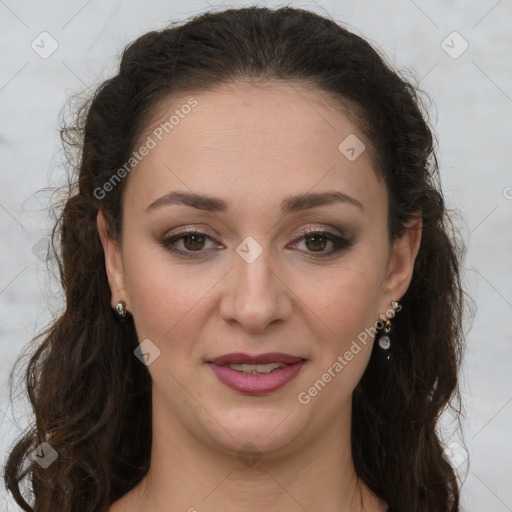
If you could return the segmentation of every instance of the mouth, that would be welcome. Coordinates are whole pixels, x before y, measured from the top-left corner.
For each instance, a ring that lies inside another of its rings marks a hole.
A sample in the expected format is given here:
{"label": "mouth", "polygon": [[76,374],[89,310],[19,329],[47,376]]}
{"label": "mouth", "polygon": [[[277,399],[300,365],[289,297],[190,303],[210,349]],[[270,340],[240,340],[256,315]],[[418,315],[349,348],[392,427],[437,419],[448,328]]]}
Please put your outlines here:
{"label": "mouth", "polygon": [[270,393],[278,390],[295,378],[305,364],[306,359],[282,353],[268,353],[255,356],[239,353],[224,355],[207,362],[207,363],[221,383],[234,390],[245,394],[258,395]]}

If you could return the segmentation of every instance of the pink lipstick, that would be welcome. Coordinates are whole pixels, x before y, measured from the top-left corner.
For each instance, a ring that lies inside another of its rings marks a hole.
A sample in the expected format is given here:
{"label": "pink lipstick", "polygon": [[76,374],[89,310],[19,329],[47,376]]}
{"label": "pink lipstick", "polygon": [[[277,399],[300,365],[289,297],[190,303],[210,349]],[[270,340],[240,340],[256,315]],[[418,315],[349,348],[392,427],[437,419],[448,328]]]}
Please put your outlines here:
{"label": "pink lipstick", "polygon": [[221,382],[230,388],[241,393],[255,395],[260,395],[270,393],[279,389],[295,378],[300,371],[306,361],[305,359],[287,354],[279,353],[269,353],[253,356],[241,353],[234,353],[221,356],[206,362]]}

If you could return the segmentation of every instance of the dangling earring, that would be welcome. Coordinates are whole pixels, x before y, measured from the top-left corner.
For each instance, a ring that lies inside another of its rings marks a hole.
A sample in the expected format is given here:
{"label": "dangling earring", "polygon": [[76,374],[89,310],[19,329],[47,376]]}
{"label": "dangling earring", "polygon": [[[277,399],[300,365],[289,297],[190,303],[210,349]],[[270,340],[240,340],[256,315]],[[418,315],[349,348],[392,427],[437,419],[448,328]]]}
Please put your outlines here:
{"label": "dangling earring", "polygon": [[[391,331],[391,322],[388,318],[384,325],[383,329],[385,334],[379,339],[379,345],[383,350],[387,350],[390,348],[391,342],[389,334]],[[391,306],[393,309],[393,317],[395,312],[399,307],[399,303],[396,301],[391,302]]]}
{"label": "dangling earring", "polygon": [[120,299],[119,300],[115,308],[116,311],[121,318],[123,318],[125,317],[127,312],[126,307],[126,303],[124,300]]}

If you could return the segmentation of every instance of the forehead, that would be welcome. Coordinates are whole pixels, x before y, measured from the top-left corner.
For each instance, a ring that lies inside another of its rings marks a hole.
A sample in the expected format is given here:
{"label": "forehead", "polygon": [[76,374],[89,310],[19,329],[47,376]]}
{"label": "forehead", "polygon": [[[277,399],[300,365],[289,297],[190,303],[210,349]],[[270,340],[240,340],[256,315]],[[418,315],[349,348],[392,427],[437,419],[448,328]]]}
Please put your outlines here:
{"label": "forehead", "polygon": [[374,197],[383,191],[373,167],[369,153],[370,142],[354,122],[351,114],[342,111],[329,95],[307,85],[283,81],[259,84],[239,83],[227,85],[198,93],[182,94],[168,98],[157,106],[138,141],[138,146],[146,144],[152,147],[131,173],[128,188],[147,203],[162,194],[177,188],[198,192],[211,192],[221,196],[224,190],[243,198],[262,193],[267,197],[288,195],[293,192],[302,193],[317,188],[324,190],[334,188],[353,195],[369,192]]}

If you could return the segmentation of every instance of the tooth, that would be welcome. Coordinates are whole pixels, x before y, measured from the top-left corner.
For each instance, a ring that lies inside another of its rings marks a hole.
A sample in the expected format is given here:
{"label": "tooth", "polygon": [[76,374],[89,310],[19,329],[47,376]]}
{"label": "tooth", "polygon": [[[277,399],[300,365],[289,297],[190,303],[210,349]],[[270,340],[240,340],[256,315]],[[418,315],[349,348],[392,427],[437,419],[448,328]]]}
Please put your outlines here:
{"label": "tooth", "polygon": [[246,364],[232,364],[226,365],[231,368],[238,371],[251,374],[258,373],[265,373],[263,374],[269,373],[279,368],[283,367],[283,364],[279,363],[269,363],[267,364],[260,364],[256,365]]}

